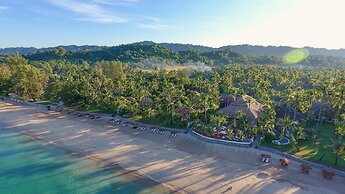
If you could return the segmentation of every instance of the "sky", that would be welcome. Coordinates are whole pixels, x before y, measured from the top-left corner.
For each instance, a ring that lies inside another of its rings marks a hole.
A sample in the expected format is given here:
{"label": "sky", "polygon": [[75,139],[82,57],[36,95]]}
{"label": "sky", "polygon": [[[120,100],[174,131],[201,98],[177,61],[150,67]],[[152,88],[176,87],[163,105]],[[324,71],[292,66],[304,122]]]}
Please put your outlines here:
{"label": "sky", "polygon": [[110,46],[148,40],[157,42],[184,43],[216,47],[241,44],[285,46],[303,47],[307,46],[332,49],[345,48],[345,28],[343,21],[345,17],[345,0],[340,0],[0,0],[0,48],[21,46],[28,47],[45,47],[63,45],[99,45]]}

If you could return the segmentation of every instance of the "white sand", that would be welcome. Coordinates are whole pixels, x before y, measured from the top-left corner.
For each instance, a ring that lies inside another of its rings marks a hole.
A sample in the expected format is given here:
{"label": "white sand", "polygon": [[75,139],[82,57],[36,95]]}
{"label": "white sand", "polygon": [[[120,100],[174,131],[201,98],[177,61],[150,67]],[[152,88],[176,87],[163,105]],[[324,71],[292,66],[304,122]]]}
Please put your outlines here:
{"label": "white sand", "polygon": [[318,193],[345,193],[345,178],[337,176],[332,180],[327,180],[323,178],[320,170],[314,168],[309,175],[299,172],[300,163],[291,162],[288,168],[281,167],[278,161],[281,157],[272,153],[272,162],[268,164],[260,163],[260,156],[261,152],[255,149],[241,148],[209,144],[202,142],[187,134],[180,134],[175,138],[170,138],[169,134],[163,135],[153,134],[148,131],[144,132],[129,128],[116,127],[105,121],[92,121],[65,114],[52,112],[47,113],[45,108],[0,102],[0,127],[19,131],[77,152],[87,152],[90,156],[114,162],[127,169],[142,173],[181,192],[192,193]]}

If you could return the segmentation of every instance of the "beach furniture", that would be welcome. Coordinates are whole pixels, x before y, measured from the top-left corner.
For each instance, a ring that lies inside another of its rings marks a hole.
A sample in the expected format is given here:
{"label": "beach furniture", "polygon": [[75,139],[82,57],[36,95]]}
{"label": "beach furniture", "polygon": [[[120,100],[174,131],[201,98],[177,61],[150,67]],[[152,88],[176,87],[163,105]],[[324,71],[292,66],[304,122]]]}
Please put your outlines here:
{"label": "beach furniture", "polygon": [[335,176],[335,173],[330,170],[329,170],[323,169],[325,170],[322,170],[323,177],[330,180]]}
{"label": "beach furniture", "polygon": [[109,122],[114,123],[115,123],[115,119],[109,119]]}
{"label": "beach furniture", "polygon": [[280,161],[282,166],[287,167],[289,163],[289,160],[285,158],[283,159],[278,160]]}
{"label": "beach furniture", "polygon": [[171,131],[171,137],[174,138],[177,136],[177,132],[175,131]]}
{"label": "beach furniture", "polygon": [[164,128],[160,128],[159,131],[160,134],[163,135],[164,135],[164,134],[166,130]]}
{"label": "beach furniture", "polygon": [[304,173],[309,174],[309,173],[312,168],[309,166],[305,164],[301,164],[301,172]]}
{"label": "beach furniture", "polygon": [[141,131],[145,131],[146,129],[146,127],[142,125],[140,129]]}
{"label": "beach furniture", "polygon": [[269,163],[270,159],[271,159],[271,155],[265,154],[261,154],[261,161],[265,163]]}
{"label": "beach furniture", "polygon": [[151,132],[154,133],[156,132],[156,128],[152,127],[151,128]]}

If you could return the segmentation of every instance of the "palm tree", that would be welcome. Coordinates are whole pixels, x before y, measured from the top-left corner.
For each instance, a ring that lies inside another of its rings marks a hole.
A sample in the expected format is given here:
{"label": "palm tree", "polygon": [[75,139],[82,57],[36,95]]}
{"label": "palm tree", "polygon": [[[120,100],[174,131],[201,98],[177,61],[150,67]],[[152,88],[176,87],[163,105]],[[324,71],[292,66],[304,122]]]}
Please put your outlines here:
{"label": "palm tree", "polygon": [[260,113],[258,119],[257,125],[258,127],[258,131],[263,134],[274,129],[275,125],[276,114],[274,110],[268,105],[266,105]]}
{"label": "palm tree", "polygon": [[339,141],[332,141],[332,143],[330,147],[330,150],[333,155],[335,155],[336,159],[335,157],[335,164],[336,166],[339,158],[339,157],[343,157],[345,154],[344,149],[345,151],[345,147],[344,143],[343,143]]}
{"label": "palm tree", "polygon": [[297,122],[292,120],[288,117],[284,118],[282,118],[278,119],[277,125],[279,125],[281,130],[281,137],[284,137],[286,132],[287,131],[291,129],[296,125],[299,123]]}

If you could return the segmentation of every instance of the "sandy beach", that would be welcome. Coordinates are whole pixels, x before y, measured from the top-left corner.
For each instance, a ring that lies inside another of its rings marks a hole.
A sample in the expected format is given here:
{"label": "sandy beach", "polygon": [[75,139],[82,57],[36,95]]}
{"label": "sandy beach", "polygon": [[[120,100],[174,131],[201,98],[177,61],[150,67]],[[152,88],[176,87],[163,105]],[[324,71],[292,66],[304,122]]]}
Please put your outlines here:
{"label": "sandy beach", "polygon": [[115,163],[128,170],[142,174],[168,186],[179,192],[186,193],[287,193],[345,193],[345,178],[337,176],[330,180],[323,179],[320,169],[312,169],[311,173],[307,175],[300,172],[300,163],[291,161],[288,167],[281,167],[279,161],[281,157],[272,153],[272,162],[268,164],[260,162],[260,155],[262,151],[251,148],[241,148],[204,143],[187,134],[180,134],[175,138],[171,138],[169,134],[161,135],[147,131],[140,131],[135,129],[116,126],[107,121],[96,121],[90,120],[52,111],[48,112],[44,108],[13,103],[1,102],[0,103],[0,127],[17,131],[22,134],[31,136],[43,141],[47,141],[54,145],[71,150],[76,153],[83,153],[90,157]]}

